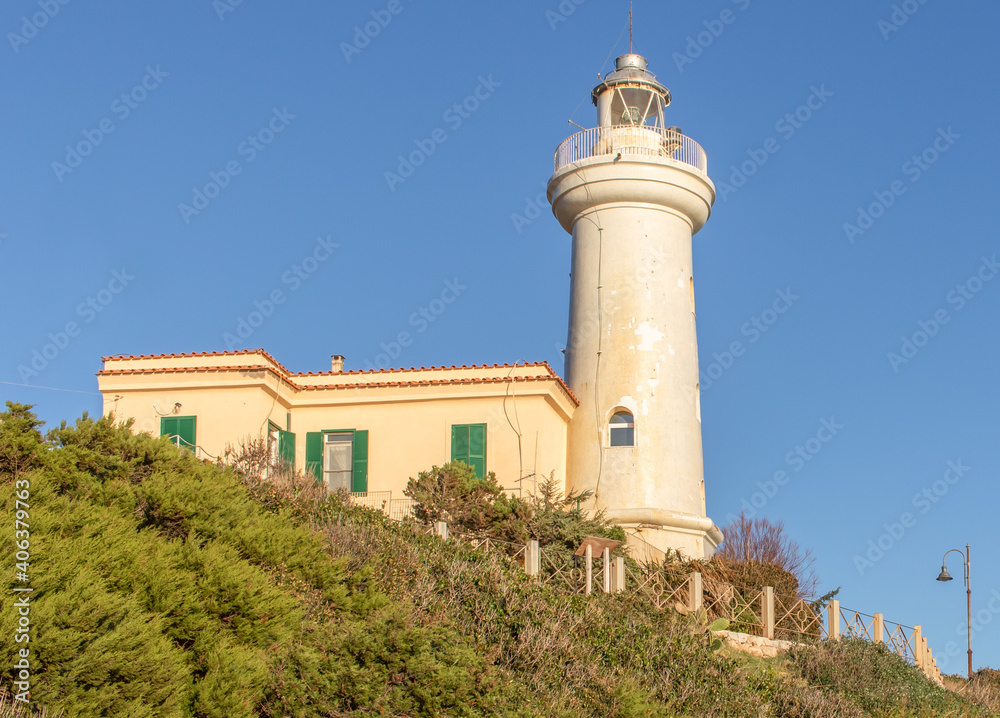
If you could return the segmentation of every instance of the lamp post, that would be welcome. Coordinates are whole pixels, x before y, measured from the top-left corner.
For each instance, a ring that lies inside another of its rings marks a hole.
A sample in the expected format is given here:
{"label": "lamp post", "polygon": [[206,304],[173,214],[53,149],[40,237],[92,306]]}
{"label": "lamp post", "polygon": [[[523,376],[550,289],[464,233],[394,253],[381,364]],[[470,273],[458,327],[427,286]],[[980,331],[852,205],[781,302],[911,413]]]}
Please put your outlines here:
{"label": "lamp post", "polygon": [[958,549],[953,549],[946,552],[942,560],[942,570],[936,580],[944,582],[952,580],[953,577],[948,573],[946,566],[946,558],[949,553],[956,552],[963,556],[964,562],[964,578],[967,591],[968,642],[968,678],[972,679],[972,641],[971,618],[971,576],[970,545],[966,544],[966,549],[964,553]]}

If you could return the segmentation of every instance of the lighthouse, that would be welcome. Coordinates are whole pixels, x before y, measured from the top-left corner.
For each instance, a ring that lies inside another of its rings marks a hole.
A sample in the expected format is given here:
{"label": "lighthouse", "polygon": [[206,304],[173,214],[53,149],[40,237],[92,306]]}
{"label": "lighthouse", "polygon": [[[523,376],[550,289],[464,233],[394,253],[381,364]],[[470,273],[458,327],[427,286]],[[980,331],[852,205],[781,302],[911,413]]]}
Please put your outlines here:
{"label": "lighthouse", "polygon": [[670,91],[648,70],[646,58],[632,53],[617,57],[616,66],[591,93],[597,112],[597,127],[574,134],[559,145],[547,192],[555,217],[572,238],[569,328],[565,358],[566,380],[579,401],[568,428],[566,489],[589,493],[589,509],[604,511],[608,519],[626,528],[634,555],[658,559],[659,552],[678,551],[691,558],[710,558],[723,536],[706,512],[702,447],[700,398],[691,238],[708,220],[716,196],[703,149],[677,127],[666,125],[665,113],[671,100]]}

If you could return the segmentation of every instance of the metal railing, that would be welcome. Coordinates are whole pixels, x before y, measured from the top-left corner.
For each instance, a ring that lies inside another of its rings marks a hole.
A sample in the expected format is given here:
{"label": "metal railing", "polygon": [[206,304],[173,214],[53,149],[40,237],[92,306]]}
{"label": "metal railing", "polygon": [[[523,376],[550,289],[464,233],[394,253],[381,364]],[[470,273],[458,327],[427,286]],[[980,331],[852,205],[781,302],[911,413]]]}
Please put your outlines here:
{"label": "metal railing", "polygon": [[703,603],[707,616],[712,619],[721,618],[729,621],[731,631],[761,636],[764,636],[763,607],[763,591],[759,589],[751,589],[734,586],[725,582],[705,577],[703,585]]}
{"label": "metal railing", "polygon": [[569,551],[543,547],[540,552],[541,560],[540,583],[547,585],[555,585],[574,594],[584,593],[584,572],[577,559]]}
{"label": "metal railing", "polygon": [[588,129],[573,135],[562,142],[555,152],[554,163],[556,172],[566,166],[592,157],[621,154],[623,158],[628,156],[657,157],[687,165],[707,174],[707,159],[703,148],[691,138],[673,130],[646,126],[610,126]]}
{"label": "metal railing", "polygon": [[896,623],[885,621],[884,624],[885,631],[884,638],[885,645],[898,655],[912,662],[916,662],[916,655],[914,647],[915,628]]}
{"label": "metal railing", "polygon": [[387,513],[388,517],[392,520],[401,522],[414,517],[413,511],[415,504],[414,499],[391,499]]}
{"label": "metal railing", "polygon": [[658,609],[670,608],[683,612],[691,610],[690,600],[689,576],[673,574],[661,570],[633,572],[630,567],[625,567],[625,582],[623,589],[633,591],[643,596],[648,600]]}
{"label": "metal railing", "polygon": [[357,506],[373,509],[388,514],[391,498],[391,491],[373,491],[371,492],[351,492],[349,495],[351,504]]}
{"label": "metal railing", "polygon": [[840,606],[839,605],[840,619],[840,626],[841,636],[851,638],[874,641],[874,629],[875,619],[874,615],[867,614]]}
{"label": "metal railing", "polygon": [[[916,644],[918,633],[915,627],[884,620],[881,614],[871,615],[840,606],[835,602],[832,607],[839,612],[839,635],[832,638],[847,637],[871,641],[877,643],[883,643],[894,653],[911,662],[917,663],[917,649]],[[828,625],[823,631],[823,638],[831,638]]]}
{"label": "metal railing", "polygon": [[815,604],[794,596],[775,594],[775,637],[782,640],[788,640],[799,641],[805,639],[819,639],[824,629],[821,610],[817,608]]}
{"label": "metal railing", "polygon": [[193,452],[197,459],[202,459],[207,458],[217,461],[219,457],[212,455],[199,445],[193,444],[177,434],[166,435],[171,443],[175,445],[179,449],[183,448]]}

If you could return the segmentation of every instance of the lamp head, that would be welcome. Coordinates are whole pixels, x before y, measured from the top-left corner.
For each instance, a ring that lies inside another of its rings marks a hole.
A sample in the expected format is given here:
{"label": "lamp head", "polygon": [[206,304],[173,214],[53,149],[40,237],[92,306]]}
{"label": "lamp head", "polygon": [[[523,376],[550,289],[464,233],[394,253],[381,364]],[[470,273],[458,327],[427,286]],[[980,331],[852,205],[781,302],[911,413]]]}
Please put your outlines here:
{"label": "lamp head", "polygon": [[940,574],[936,580],[944,582],[952,580],[954,578],[947,572],[946,566],[942,565],[942,570]]}

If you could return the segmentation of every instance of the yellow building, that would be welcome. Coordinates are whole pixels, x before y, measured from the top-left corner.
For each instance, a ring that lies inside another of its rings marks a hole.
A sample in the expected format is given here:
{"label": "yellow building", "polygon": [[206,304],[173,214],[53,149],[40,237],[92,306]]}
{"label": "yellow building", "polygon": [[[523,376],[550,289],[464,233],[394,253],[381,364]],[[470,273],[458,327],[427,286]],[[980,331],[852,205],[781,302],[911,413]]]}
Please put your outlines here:
{"label": "yellow building", "polygon": [[454,459],[465,460],[481,475],[493,470],[504,487],[531,492],[539,481],[553,473],[561,483],[566,480],[567,426],[578,401],[547,363],[354,371],[343,371],[343,357],[334,356],[330,372],[292,373],[262,349],[235,352],[106,357],[97,381],[104,398],[104,413],[135,420],[135,430],[168,437],[206,458],[218,458],[227,447],[248,438],[267,437],[276,457],[281,456],[335,489],[342,488],[377,499],[387,509],[400,506],[409,476]]}

